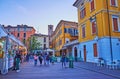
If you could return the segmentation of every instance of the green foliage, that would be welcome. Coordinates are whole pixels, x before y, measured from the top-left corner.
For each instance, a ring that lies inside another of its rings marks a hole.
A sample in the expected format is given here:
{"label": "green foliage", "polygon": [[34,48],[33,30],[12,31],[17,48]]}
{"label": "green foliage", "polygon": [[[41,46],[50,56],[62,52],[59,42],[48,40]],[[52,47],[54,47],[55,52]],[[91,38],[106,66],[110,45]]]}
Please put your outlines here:
{"label": "green foliage", "polygon": [[32,38],[31,36],[30,43],[30,50],[36,50],[40,49],[41,43],[37,41],[36,37],[34,35]]}

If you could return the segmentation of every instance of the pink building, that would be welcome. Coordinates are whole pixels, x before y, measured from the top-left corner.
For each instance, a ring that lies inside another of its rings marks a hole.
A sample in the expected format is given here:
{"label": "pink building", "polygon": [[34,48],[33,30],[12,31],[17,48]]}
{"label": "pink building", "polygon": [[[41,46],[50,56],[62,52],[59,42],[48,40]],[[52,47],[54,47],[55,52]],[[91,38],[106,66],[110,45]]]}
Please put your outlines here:
{"label": "pink building", "polygon": [[33,27],[26,25],[21,25],[13,26],[7,25],[9,26],[4,26],[7,31],[12,34],[22,42],[28,47],[29,41],[28,43],[30,36],[31,38],[31,35],[35,34],[35,29]]}

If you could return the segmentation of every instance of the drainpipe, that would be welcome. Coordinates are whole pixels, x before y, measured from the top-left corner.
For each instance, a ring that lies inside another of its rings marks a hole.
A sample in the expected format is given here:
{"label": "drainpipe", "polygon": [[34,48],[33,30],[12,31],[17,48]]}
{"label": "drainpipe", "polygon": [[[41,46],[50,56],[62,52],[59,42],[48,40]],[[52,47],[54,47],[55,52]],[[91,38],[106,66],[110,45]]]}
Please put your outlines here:
{"label": "drainpipe", "polygon": [[107,13],[108,17],[108,24],[109,36],[110,49],[111,60],[111,64],[113,61],[113,57],[112,46],[111,33],[110,23],[110,19],[109,14],[110,16],[109,11],[108,0],[106,0]]}

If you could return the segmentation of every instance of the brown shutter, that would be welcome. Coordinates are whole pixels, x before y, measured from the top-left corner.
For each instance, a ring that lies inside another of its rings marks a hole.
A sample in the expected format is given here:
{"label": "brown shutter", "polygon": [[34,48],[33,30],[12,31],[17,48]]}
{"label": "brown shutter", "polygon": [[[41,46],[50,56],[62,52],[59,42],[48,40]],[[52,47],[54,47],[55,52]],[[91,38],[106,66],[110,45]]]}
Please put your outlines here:
{"label": "brown shutter", "polygon": [[85,35],[85,27],[82,27],[82,36],[84,39]]}
{"label": "brown shutter", "polygon": [[115,0],[111,0],[111,4],[113,5],[117,5],[115,3]]}
{"label": "brown shutter", "polygon": [[82,11],[80,11],[80,17],[82,20]]}
{"label": "brown shutter", "polygon": [[95,57],[99,56],[98,55],[97,48],[97,44],[95,44],[97,43],[93,44],[94,56]]}
{"label": "brown shutter", "polygon": [[96,33],[96,26],[95,22],[92,22],[92,34]]}
{"label": "brown shutter", "polygon": [[92,0],[91,5],[91,10],[94,10],[94,0]]}
{"label": "brown shutter", "polygon": [[117,18],[113,18],[113,23],[114,31],[118,31],[118,23]]}
{"label": "brown shutter", "polygon": [[86,8],[84,8],[84,17],[86,14]]}

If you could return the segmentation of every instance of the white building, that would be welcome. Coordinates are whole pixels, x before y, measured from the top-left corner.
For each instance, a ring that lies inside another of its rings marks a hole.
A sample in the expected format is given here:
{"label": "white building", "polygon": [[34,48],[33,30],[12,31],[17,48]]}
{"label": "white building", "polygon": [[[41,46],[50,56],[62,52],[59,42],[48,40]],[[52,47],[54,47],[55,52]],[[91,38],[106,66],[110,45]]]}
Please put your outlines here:
{"label": "white building", "polygon": [[49,47],[49,36],[44,34],[35,34],[32,36],[35,36],[37,41],[40,43],[40,47],[39,48],[43,50],[50,48]]}

